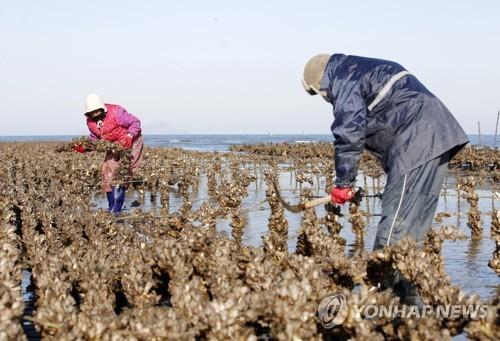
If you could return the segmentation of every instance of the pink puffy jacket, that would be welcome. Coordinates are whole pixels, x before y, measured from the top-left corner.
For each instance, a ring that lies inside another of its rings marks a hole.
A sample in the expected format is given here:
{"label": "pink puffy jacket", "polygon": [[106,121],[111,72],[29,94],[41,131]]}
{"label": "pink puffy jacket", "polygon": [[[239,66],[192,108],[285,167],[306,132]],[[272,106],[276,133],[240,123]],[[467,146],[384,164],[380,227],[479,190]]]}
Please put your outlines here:
{"label": "pink puffy jacket", "polygon": [[90,131],[90,137],[92,140],[99,139],[103,139],[112,142],[116,142],[124,146],[126,146],[127,134],[131,135],[134,142],[141,134],[141,124],[139,119],[135,116],[129,113],[121,106],[112,104],[105,104],[107,111],[105,119],[103,121],[101,126],[99,127],[98,123],[87,117],[87,125]]}

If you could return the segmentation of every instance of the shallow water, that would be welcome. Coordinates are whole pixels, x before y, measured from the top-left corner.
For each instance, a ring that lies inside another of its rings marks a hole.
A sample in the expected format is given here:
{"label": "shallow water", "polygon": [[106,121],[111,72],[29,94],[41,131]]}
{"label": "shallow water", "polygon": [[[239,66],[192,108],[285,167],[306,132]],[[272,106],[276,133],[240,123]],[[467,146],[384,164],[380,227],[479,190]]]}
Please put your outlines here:
{"label": "shallow water", "polygon": [[[469,239],[461,241],[445,241],[442,252],[444,257],[446,271],[451,278],[453,284],[460,285],[467,294],[478,294],[482,299],[487,300],[497,295],[500,291],[500,282],[494,271],[487,265],[495,248],[494,241],[490,237],[491,214],[493,201],[491,188],[485,187],[478,187],[477,192],[480,197],[479,205],[482,215],[484,231],[482,240],[470,240],[470,230],[467,225],[467,213],[469,206],[466,200],[458,197],[455,188],[455,180],[451,175],[446,178],[446,197],[443,189],[436,213],[449,212],[453,215],[438,224],[434,222],[433,227],[448,225],[457,226]],[[257,180],[248,186],[248,195],[243,201],[244,215],[247,221],[242,240],[245,245],[262,246],[262,238],[268,231],[267,224],[270,213],[270,209],[265,197],[266,186],[260,173]],[[372,247],[381,210],[379,198],[365,198],[361,205],[362,210],[370,212],[373,216],[367,218],[367,224],[364,240],[364,248],[370,251]],[[135,199],[143,203],[138,207],[144,211],[150,211],[159,215],[160,201],[158,196],[155,201],[151,203],[149,192],[142,196],[137,192],[129,192],[126,197],[124,215],[130,213],[130,205]],[[283,197],[289,202],[294,203],[298,202],[299,190],[296,185],[293,173],[285,171],[283,166],[280,175],[280,185]],[[302,214],[296,214],[286,211],[285,214],[289,224],[289,236],[288,247],[290,252],[294,252]],[[346,249],[349,254],[356,248],[354,244],[355,237],[348,222],[349,214],[346,205],[342,210],[344,214],[340,221],[344,227],[339,234],[346,239],[348,245]],[[198,191],[192,193],[190,198],[193,204],[193,210],[198,209],[207,198],[207,178],[202,174]],[[180,208],[183,199],[175,192],[170,191],[170,213]],[[107,205],[106,198],[102,193],[96,192],[91,199],[98,209],[105,209]],[[219,219],[217,226],[219,232],[231,236],[231,229],[229,225],[230,219]],[[319,187],[315,177],[313,186],[307,185],[314,189],[314,195],[324,195],[324,191],[319,191],[318,187],[325,188],[324,179],[320,179]],[[378,193],[379,189],[371,187],[373,183],[372,179],[368,178],[368,194]],[[316,211],[319,218],[325,215],[324,207],[318,207]],[[358,175],[358,185],[364,188],[363,177]],[[497,199],[495,203],[498,208],[500,204]],[[380,185],[382,191],[383,187],[383,180]]]}
{"label": "shallow water", "polygon": [[[187,150],[210,151],[227,151],[231,145],[240,144],[273,143],[284,143],[309,142],[320,141],[333,142],[333,136],[326,130],[327,134],[281,134],[277,135],[271,134],[248,134],[244,135],[222,134],[208,134],[168,135],[150,135],[147,130],[143,132],[145,145],[151,147],[179,147]],[[34,136],[0,136],[0,142],[43,141],[70,141],[74,138],[81,137],[78,135],[55,135],[45,136],[38,135]],[[469,134],[468,137],[471,145],[476,145],[493,147],[500,145],[500,137],[495,141],[495,135],[480,135]]]}
{"label": "shallow water", "polygon": [[36,297],[34,289],[32,285],[32,274],[30,270],[22,270],[22,280],[21,284],[23,299],[25,306],[21,323],[25,334],[28,340],[40,340],[41,338],[40,334],[35,328],[34,323],[30,319],[33,315],[36,303]]}

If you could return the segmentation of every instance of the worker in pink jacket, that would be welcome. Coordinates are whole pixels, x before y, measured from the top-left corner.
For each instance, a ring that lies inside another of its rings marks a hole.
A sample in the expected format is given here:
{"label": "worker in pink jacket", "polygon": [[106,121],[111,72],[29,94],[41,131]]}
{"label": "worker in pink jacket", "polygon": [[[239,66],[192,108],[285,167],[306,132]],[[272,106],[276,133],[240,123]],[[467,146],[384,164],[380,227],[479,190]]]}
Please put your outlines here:
{"label": "worker in pink jacket", "polygon": [[[129,170],[131,174],[136,172],[142,159],[143,142],[143,138],[141,134],[141,124],[139,119],[135,116],[129,113],[122,107],[118,105],[104,103],[98,94],[89,94],[86,99],[86,122],[90,132],[89,138],[92,140],[101,139],[116,143],[127,149],[131,149],[131,161]],[[109,205],[108,210],[114,212],[121,212],[124,203],[126,187],[122,184],[117,187],[115,176],[119,163],[119,158],[110,151],[106,154],[102,169],[102,189],[106,193]],[[75,146],[75,151],[83,153],[85,150],[82,145]]]}

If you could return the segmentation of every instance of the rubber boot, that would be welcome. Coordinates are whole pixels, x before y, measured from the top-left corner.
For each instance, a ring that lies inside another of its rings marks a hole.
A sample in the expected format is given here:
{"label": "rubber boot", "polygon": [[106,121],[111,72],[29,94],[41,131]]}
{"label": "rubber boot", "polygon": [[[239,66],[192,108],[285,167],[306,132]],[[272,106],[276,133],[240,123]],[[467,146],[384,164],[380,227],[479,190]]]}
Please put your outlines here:
{"label": "rubber boot", "polygon": [[106,192],[107,199],[108,201],[108,211],[111,211],[113,208],[115,203],[114,192],[114,187],[112,187],[112,191],[110,192]]}
{"label": "rubber boot", "polygon": [[400,302],[403,304],[411,306],[416,306],[419,311],[420,311],[421,313],[424,308],[424,304],[420,296],[416,287],[412,284],[408,282],[407,281],[404,285],[403,295],[400,296]]}
{"label": "rubber boot", "polygon": [[125,198],[125,195],[126,189],[120,186],[118,188],[114,188],[114,198],[115,198],[113,207],[112,212],[117,213],[121,213]]}
{"label": "rubber boot", "polygon": [[423,308],[423,303],[418,293],[416,286],[406,279],[402,275],[398,270],[395,270],[393,276],[393,290],[395,295],[399,297],[402,304],[412,306],[416,306],[421,312]]}

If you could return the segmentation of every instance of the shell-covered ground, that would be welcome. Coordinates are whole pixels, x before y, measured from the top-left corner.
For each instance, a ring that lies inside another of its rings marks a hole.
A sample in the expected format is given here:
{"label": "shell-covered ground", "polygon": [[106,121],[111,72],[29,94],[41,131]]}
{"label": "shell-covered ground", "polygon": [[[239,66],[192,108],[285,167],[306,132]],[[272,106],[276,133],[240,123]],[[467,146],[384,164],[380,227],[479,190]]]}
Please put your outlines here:
{"label": "shell-covered ground", "polygon": [[[339,220],[334,211],[309,209],[302,213],[298,241],[293,251],[288,248],[288,223],[272,184],[284,166],[293,173],[301,202],[313,198],[312,186],[320,185],[322,194],[328,193],[335,179],[331,144],[234,146],[231,153],[211,153],[162,148],[145,148],[143,168],[131,178],[121,171],[117,182],[142,195],[148,195],[159,201],[160,210],[147,213],[135,208],[117,217],[93,206],[91,198],[99,187],[101,162],[110,145],[100,144],[87,154],[72,153],[70,146],[47,143],[0,143],[0,212],[0,339],[25,339],[22,321],[32,321],[40,336],[49,340],[97,339],[101,340],[222,339],[357,339],[361,340],[404,339],[449,339],[458,333],[477,340],[498,340],[500,333],[500,295],[485,300],[465,293],[459,286],[453,285],[444,270],[441,248],[444,240],[462,238],[495,238],[497,250],[491,250],[490,270],[500,272],[500,227],[498,210],[492,206],[490,234],[484,234],[476,187],[486,182],[491,188],[492,197],[496,195],[500,169],[500,151],[490,149],[466,149],[450,164],[450,173],[457,176],[456,189],[467,201],[467,212],[470,235],[466,236],[450,226],[431,230],[422,249],[408,239],[381,251],[369,252],[362,248],[351,254],[345,253],[346,243],[338,231],[347,227],[362,239],[367,214],[356,204],[350,204],[348,220]],[[424,303],[432,306],[451,304],[488,304],[488,316],[483,319],[406,318],[356,319],[353,305],[398,303],[398,299],[391,290],[369,291],[381,281],[382,272],[396,268],[417,287]],[[245,220],[242,205],[251,184],[261,178],[269,214],[267,231],[260,247],[242,244],[243,230],[252,228]],[[342,293],[346,297],[349,314],[342,324],[332,329],[324,329],[316,314],[321,299],[333,293]],[[21,288],[23,270],[29,269],[36,299],[32,316],[24,316],[25,305]],[[374,159],[364,155],[360,169],[365,176],[378,180],[384,173]],[[216,224],[222,219],[230,219],[231,236],[217,233]],[[169,206],[172,191],[182,198],[182,204],[174,210]],[[195,206],[191,200],[193,192],[206,199]],[[202,179],[206,193],[199,194]],[[121,156],[126,170],[126,152]]]}

